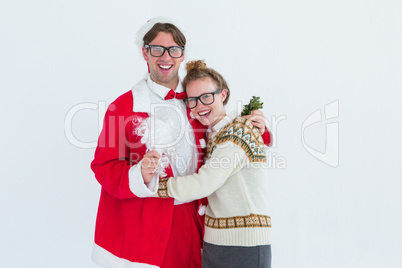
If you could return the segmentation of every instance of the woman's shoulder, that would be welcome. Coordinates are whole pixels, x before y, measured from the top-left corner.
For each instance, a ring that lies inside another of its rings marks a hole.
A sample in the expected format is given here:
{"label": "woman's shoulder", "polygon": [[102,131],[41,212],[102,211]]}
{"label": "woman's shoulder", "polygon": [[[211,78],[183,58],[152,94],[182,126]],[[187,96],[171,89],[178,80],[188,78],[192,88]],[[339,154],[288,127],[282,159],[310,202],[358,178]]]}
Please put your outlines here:
{"label": "woman's shoulder", "polygon": [[265,146],[262,138],[259,132],[258,128],[254,127],[251,120],[241,117],[236,117],[223,127],[217,135],[214,142],[216,146],[217,145],[226,142],[231,142],[241,147],[248,157],[251,162],[257,162],[266,161]]}
{"label": "woman's shoulder", "polygon": [[255,129],[257,134],[259,134],[258,130],[252,123],[252,121],[246,118],[239,116],[231,120],[228,124],[232,125],[233,127],[237,129],[242,128],[244,129],[245,128],[250,130]]}
{"label": "woman's shoulder", "polygon": [[240,116],[233,119],[227,124],[222,128],[218,134],[218,136],[222,137],[231,136],[235,136],[243,140],[248,143],[251,141],[264,144],[263,143],[263,141],[258,129],[252,123],[252,121],[246,118]]}

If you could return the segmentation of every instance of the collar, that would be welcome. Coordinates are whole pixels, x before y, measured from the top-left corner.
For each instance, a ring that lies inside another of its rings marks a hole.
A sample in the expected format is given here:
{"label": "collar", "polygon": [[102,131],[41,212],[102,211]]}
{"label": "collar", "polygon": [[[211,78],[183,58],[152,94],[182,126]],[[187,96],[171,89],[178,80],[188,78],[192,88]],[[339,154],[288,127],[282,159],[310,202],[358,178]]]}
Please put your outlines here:
{"label": "collar", "polygon": [[229,116],[227,116],[227,115],[223,118],[212,127],[212,131],[214,132],[218,132],[232,120]]}
{"label": "collar", "polygon": [[[149,74],[148,73],[147,80],[147,84],[150,89],[156,94],[164,100],[166,96],[171,89],[156,83],[153,81],[152,80]],[[177,87],[175,88],[177,89],[173,89],[176,93],[183,92],[182,82],[180,78],[179,77],[179,82]]]}
{"label": "collar", "polygon": [[212,138],[225,126],[232,120],[227,114],[224,118],[223,118],[212,127],[213,128],[208,128],[207,133],[207,135],[208,139]]}
{"label": "collar", "polygon": [[[133,112],[143,112],[151,114],[151,104],[160,103],[165,102],[164,98],[171,89],[158,84],[152,81],[148,73],[145,78],[141,80],[132,88],[133,102]],[[176,89],[178,93],[183,91],[183,89],[180,77],[179,78],[179,83]]]}

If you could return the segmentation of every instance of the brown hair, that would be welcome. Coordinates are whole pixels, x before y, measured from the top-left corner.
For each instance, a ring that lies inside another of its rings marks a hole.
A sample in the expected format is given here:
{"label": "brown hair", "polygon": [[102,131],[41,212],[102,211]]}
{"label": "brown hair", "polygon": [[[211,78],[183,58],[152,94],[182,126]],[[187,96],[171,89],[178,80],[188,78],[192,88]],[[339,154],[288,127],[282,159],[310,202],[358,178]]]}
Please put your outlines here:
{"label": "brown hair", "polygon": [[207,78],[211,78],[216,84],[219,90],[220,89],[226,89],[227,91],[227,96],[223,103],[225,105],[226,105],[229,99],[230,93],[230,91],[226,81],[218,72],[211,68],[208,68],[204,60],[197,60],[193,61],[187,62],[186,67],[187,74],[184,79],[182,84],[185,91],[187,86],[191,81],[193,81],[198,79]]}
{"label": "brown hair", "polygon": [[174,40],[177,44],[178,46],[182,46],[184,47],[186,43],[186,39],[182,32],[174,25],[170,23],[157,23],[144,35],[143,40],[144,44],[142,45],[149,45],[150,42],[155,39],[159,32],[170,33],[172,34]]}

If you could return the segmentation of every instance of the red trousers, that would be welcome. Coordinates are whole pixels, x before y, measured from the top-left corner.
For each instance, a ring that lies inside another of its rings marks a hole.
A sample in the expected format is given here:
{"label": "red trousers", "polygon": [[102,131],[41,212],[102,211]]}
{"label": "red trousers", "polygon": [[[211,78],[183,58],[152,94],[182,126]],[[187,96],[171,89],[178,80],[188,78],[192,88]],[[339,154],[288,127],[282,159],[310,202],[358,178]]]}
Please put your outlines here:
{"label": "red trousers", "polygon": [[201,266],[202,230],[202,222],[200,222],[197,209],[198,209],[196,201],[174,206],[174,212],[172,226],[162,268],[200,268]]}

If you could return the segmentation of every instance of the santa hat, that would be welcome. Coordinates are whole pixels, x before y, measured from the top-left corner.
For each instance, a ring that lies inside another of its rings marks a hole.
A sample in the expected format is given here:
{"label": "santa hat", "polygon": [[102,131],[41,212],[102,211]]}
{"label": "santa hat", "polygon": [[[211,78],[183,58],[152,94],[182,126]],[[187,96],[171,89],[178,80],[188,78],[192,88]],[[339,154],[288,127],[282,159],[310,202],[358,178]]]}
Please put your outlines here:
{"label": "santa hat", "polygon": [[147,21],[137,32],[135,36],[135,42],[138,47],[139,47],[141,51],[143,46],[144,46],[143,39],[144,35],[150,30],[151,30],[153,26],[157,23],[170,23],[176,25],[177,28],[177,24],[172,20],[168,18],[164,17],[156,17]]}

